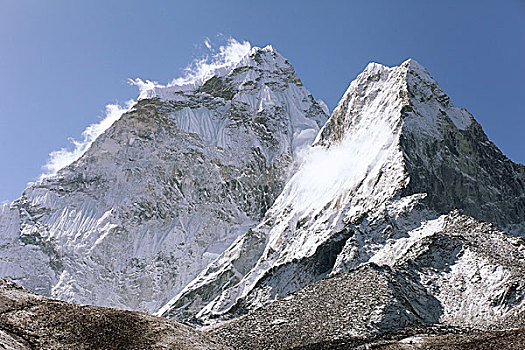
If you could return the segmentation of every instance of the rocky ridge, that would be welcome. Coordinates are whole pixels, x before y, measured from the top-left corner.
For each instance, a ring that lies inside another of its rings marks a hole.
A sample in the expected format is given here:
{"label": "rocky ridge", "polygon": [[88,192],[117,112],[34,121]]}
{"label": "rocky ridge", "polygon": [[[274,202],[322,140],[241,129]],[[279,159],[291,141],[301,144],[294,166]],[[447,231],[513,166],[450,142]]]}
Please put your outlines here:
{"label": "rocky ridge", "polygon": [[[334,274],[254,310],[245,315],[212,327],[208,331],[219,339],[239,349],[278,349],[307,348],[316,345],[320,348],[330,348],[329,344],[351,349],[372,343],[374,338],[381,339],[388,334],[404,328],[419,335],[425,334],[425,328],[437,327],[438,331],[429,338],[442,334],[488,331],[500,331],[522,327],[525,323],[524,282],[522,277],[525,269],[525,242],[520,238],[511,237],[489,224],[479,222],[456,211],[409,233],[409,237],[390,242],[367,263],[346,272]],[[405,245],[401,240],[412,241]]]}
{"label": "rocky ridge", "polygon": [[[63,350],[68,349],[172,349],[181,350],[204,349],[371,349],[445,349],[450,350],[469,349],[519,349],[525,338],[525,329],[498,331],[478,331],[466,328],[435,326],[408,327],[389,332],[366,336],[356,336],[344,329],[348,326],[335,322],[339,326],[330,328],[334,333],[322,332],[324,324],[315,329],[313,334],[306,335],[301,331],[307,328],[307,323],[301,320],[302,329],[293,329],[291,321],[297,320],[298,313],[287,319],[275,319],[273,313],[283,309],[276,305],[269,305],[271,312],[260,310],[231,323],[205,330],[196,330],[175,322],[141,313],[100,307],[74,305],[36,295],[8,281],[0,280],[0,344],[2,348],[18,350],[35,349]],[[364,277],[374,277],[377,273],[383,276],[379,284],[392,285],[398,282],[388,282],[391,270],[370,264],[370,266],[361,268]],[[324,280],[294,294],[294,298],[306,301],[318,291],[322,292]],[[347,282],[356,276],[348,272],[348,277],[334,276],[335,282],[343,282],[343,293],[352,290]],[[317,307],[313,311],[322,318],[327,314]],[[261,336],[263,329],[269,337]],[[278,333],[287,336],[277,338]],[[249,324],[252,328],[243,328]],[[322,301],[329,300],[325,296]]]}

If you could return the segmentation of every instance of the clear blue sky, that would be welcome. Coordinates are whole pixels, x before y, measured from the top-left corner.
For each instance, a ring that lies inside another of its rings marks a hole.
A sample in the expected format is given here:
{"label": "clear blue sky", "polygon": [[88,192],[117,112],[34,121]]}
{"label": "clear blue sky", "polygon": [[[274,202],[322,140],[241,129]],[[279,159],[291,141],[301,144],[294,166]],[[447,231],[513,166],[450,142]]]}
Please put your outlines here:
{"label": "clear blue sky", "polygon": [[121,102],[137,96],[137,89],[127,84],[127,78],[139,77],[165,83],[178,76],[196,55],[202,54],[203,40],[221,33],[260,46],[271,44],[291,61],[303,82],[315,97],[324,99],[332,110],[353,78],[371,61],[395,66],[411,56],[426,67],[458,107],[466,107],[480,122],[491,139],[514,161],[525,163],[525,0],[479,1],[423,1],[305,1],[110,1],[0,0],[0,200],[13,200],[20,195],[28,182],[37,178],[50,152],[68,145],[68,137],[79,138],[85,127],[98,121],[108,103]]}

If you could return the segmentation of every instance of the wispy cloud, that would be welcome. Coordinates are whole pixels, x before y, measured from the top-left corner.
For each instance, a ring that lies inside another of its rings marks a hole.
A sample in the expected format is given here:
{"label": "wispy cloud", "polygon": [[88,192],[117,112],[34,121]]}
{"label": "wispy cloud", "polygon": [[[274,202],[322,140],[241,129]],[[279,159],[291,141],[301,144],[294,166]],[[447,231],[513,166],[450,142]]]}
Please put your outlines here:
{"label": "wispy cloud", "polygon": [[94,141],[99,136],[126,112],[131,109],[135,101],[129,100],[122,106],[115,104],[110,104],[106,106],[106,111],[105,115],[99,123],[90,125],[83,131],[81,140],[69,139],[73,147],[71,148],[62,148],[49,154],[49,158],[47,162],[43,167],[44,172],[41,175],[39,180],[55,175],[58,171],[72,163],[81,157],[89,148]]}
{"label": "wispy cloud", "polygon": [[202,83],[214,75],[221,75],[228,71],[250,52],[251,48],[251,44],[247,41],[240,42],[231,37],[226,40],[226,44],[220,46],[216,49],[209,38],[204,39],[204,44],[211,53],[211,55],[207,55],[203,58],[195,59],[189,66],[185,68],[183,76],[174,79],[166,85],[159,84],[158,82],[147,80],[144,81],[139,78],[128,80],[132,85],[136,85],[139,89],[139,99],[144,98],[150,98],[156,96],[155,90],[165,88],[179,88],[184,89],[184,87],[197,85]]}

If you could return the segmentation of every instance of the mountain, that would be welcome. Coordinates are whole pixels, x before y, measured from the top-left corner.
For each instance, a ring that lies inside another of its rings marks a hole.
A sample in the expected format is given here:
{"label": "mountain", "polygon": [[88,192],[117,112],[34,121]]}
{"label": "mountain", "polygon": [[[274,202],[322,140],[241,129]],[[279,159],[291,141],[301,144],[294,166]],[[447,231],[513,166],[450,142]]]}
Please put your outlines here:
{"label": "mountain", "polygon": [[513,349],[525,336],[525,167],[508,160],[488,138],[467,110],[456,108],[427,71],[413,59],[391,68],[373,62],[353,81],[329,119],[325,106],[306,90],[287,60],[269,46],[251,49],[233,61],[226,61],[188,79],[177,80],[165,86],[140,81],[141,93],[134,106],[101,134],[81,157],[55,174],[28,187],[19,200],[0,207],[0,275],[40,294],[68,301],[144,311],[203,328],[198,330],[141,313],[74,305],[36,295],[0,279],[0,345],[16,348],[116,348],[129,344],[136,348],[339,349],[488,348],[484,345]]}
{"label": "mountain", "polygon": [[[346,302],[364,308],[348,314],[365,319],[346,330],[357,336],[374,328],[378,323],[399,326],[435,323],[479,327],[504,327],[521,318],[525,296],[525,283],[522,279],[525,263],[523,235],[525,231],[525,167],[508,160],[487,137],[480,126],[466,110],[455,108],[448,97],[424,68],[412,59],[395,68],[372,63],[352,82],[328,121],[323,127],[300,167],[286,185],[259,225],[246,232],[157,313],[161,315],[195,324],[212,324],[243,315],[278,299],[277,305],[285,305],[286,296],[325,278],[350,272],[358,282],[367,270],[374,273],[372,289],[384,297],[372,308],[354,294],[340,294],[338,285],[332,286],[333,303],[339,296]],[[339,313],[327,303],[324,320],[338,324],[331,316]],[[318,295],[302,304],[305,313],[322,297]],[[301,319],[310,325],[319,315]],[[396,322],[388,321],[393,312]],[[375,318],[366,322],[372,312]]]}
{"label": "mountain", "polygon": [[152,312],[163,305],[231,244],[239,236],[258,223],[279,194],[294,170],[299,155],[313,140],[328,117],[325,105],[313,98],[300,81],[289,62],[271,47],[250,49],[241,59],[213,71],[203,79],[161,87],[155,86],[143,91],[134,106],[102,134],[79,159],[52,176],[28,187],[17,201],[0,207],[0,276],[12,280],[37,293],[73,302]]}

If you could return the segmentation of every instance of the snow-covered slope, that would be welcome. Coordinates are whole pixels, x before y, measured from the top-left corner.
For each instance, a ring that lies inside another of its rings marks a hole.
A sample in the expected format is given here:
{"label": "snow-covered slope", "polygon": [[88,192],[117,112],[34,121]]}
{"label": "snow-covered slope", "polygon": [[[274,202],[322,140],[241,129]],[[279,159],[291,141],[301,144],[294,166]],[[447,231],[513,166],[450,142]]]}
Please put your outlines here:
{"label": "snow-covered slope", "polygon": [[[160,315],[197,323],[208,323],[240,315],[331,274],[351,270],[369,261],[381,251],[384,257],[388,242],[404,239],[408,234],[456,208],[478,220],[491,222],[515,234],[522,234],[525,221],[525,167],[511,162],[487,139],[480,126],[467,111],[453,107],[449,99],[423,67],[413,60],[408,60],[399,66],[390,68],[372,62],[352,83],[317,138],[300,168],[287,184],[260,224],[242,236],[183,290],[159,311]],[[511,286],[506,282],[498,285],[496,293]],[[489,285],[493,276],[489,274],[480,283]],[[475,262],[467,259],[466,265]]]}
{"label": "snow-covered slope", "polygon": [[239,236],[258,223],[281,191],[294,166],[294,159],[303,147],[311,143],[328,117],[324,109],[305,88],[286,59],[269,46],[264,48],[253,48],[237,61],[220,67],[204,80],[196,80],[183,86],[176,85],[143,87],[140,98],[133,107],[97,138],[82,157],[53,176],[29,187],[19,199],[0,208],[0,276],[13,280],[36,292],[69,301],[153,312],[164,304]]}

